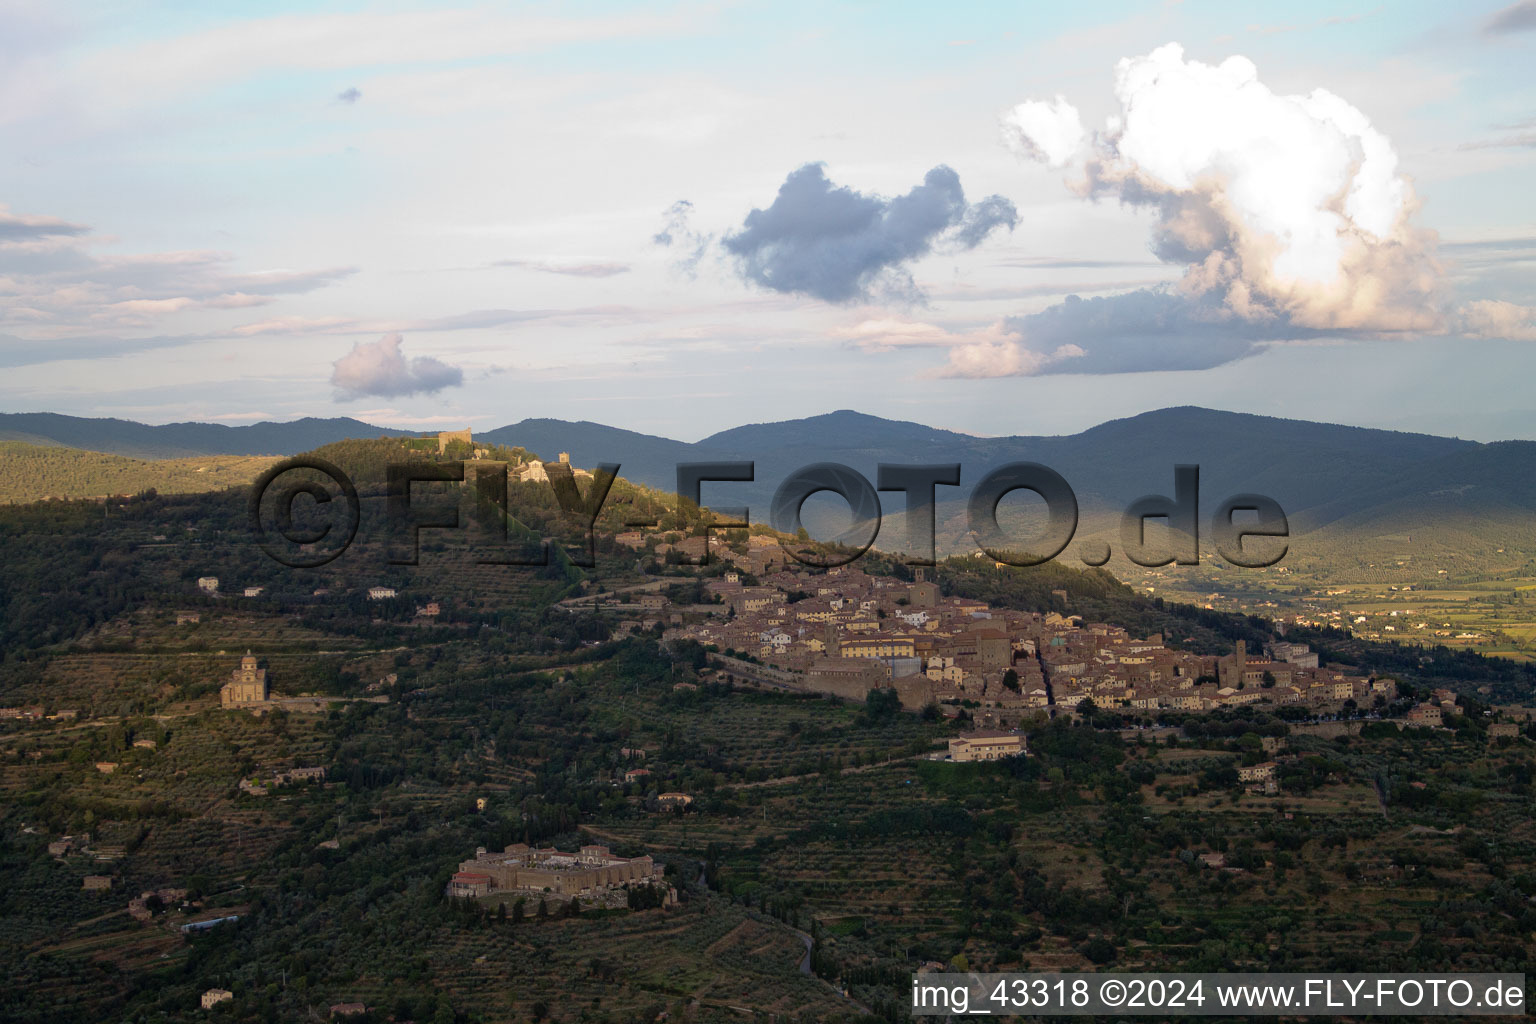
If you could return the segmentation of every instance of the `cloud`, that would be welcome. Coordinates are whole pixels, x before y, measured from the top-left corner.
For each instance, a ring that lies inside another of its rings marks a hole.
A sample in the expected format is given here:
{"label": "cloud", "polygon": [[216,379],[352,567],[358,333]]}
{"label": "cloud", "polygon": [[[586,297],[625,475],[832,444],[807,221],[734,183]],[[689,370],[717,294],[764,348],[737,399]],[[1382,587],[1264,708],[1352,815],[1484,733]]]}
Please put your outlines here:
{"label": "cloud", "polygon": [[1033,376],[1044,372],[1061,361],[1079,358],[1084,354],[1074,345],[1064,345],[1050,353],[1036,352],[1011,341],[981,342],[959,346],[951,350],[948,367],[934,375],[945,377],[979,379],[1012,376]]}
{"label": "cloud", "polygon": [[[1089,298],[1074,295],[1038,313],[1004,319],[977,329],[953,330],[938,325],[899,318],[876,318],[834,331],[832,335],[865,352],[876,353],[908,348],[932,348],[946,351],[946,363],[929,375],[940,377],[980,378],[1068,373],[1097,374],[1206,369],[1255,354],[1271,341],[1264,324],[1237,322],[1212,301],[1194,299],[1164,288],[1144,288],[1121,294]],[[1317,338],[1324,332],[1295,331],[1296,340]]]}
{"label": "cloud", "polygon": [[1500,10],[1485,23],[1484,32],[1491,35],[1503,35],[1536,29],[1536,0],[1519,0],[1521,1]]}
{"label": "cloud", "polygon": [[695,273],[712,240],[710,236],[694,231],[689,223],[694,209],[690,200],[678,200],[663,213],[664,227],[652,237],[653,244],[674,250],[673,264],[675,269],[689,276]]}
{"label": "cloud", "polygon": [[[1207,369],[1254,355],[1276,339],[1273,323],[1236,317],[1213,296],[1192,297],[1171,288],[1148,288],[1115,295],[1084,298],[1071,294],[1063,302],[1033,314],[1003,320],[1011,344],[1035,356],[1051,357],[1036,364],[1022,357],[1016,364],[1019,369],[998,375],[1058,373],[1091,373],[1098,374]],[[1329,332],[1290,325],[1283,330],[1284,340],[1314,339]]]}
{"label": "cloud", "polygon": [[38,332],[38,341],[73,337],[85,331],[152,326],[157,320],[195,309],[231,309],[266,304],[281,295],[306,293],[331,285],[357,272],[355,267],[232,273],[228,268],[234,257],[227,253],[195,250],[99,255],[94,249],[105,240],[91,236],[90,227],[49,216],[14,214],[0,204],[0,287],[6,299],[0,306],[0,323],[23,324]]}
{"label": "cloud", "polygon": [[349,87],[336,95],[336,100],[349,105],[354,104],[361,98],[362,94],[360,90],[355,87]]}
{"label": "cloud", "polygon": [[50,336],[46,341],[0,333],[0,366],[9,368],[35,365],[58,361],[101,360],[157,349],[186,346],[209,340],[203,335],[128,337],[109,335]]}
{"label": "cloud", "polygon": [[865,352],[885,352],[905,348],[941,348],[948,351],[948,365],[928,376],[972,378],[1027,375],[1043,372],[1052,364],[1082,356],[1082,350],[1068,343],[1049,353],[1034,352],[1019,344],[1015,329],[1004,321],[968,331],[954,331],[939,325],[897,317],[869,319],[852,326],[834,331],[834,336]]}
{"label": "cloud", "polygon": [[998,226],[1014,227],[1018,215],[1009,200],[997,195],[968,206],[957,173],[943,165],[934,168],[908,194],[888,199],[832,184],[820,164],[808,164],[788,174],[771,207],[751,210],[740,231],[725,236],[721,243],[743,279],[775,292],[807,294],[834,304],[866,299],[876,288],[911,301],[922,298],[904,265],[929,253],[939,242],[951,242],[962,248],[973,248]]}
{"label": "cloud", "polygon": [[0,241],[10,242],[31,239],[81,235],[89,230],[86,226],[67,222],[54,217],[20,215],[12,214],[6,204],[0,204]]}
{"label": "cloud", "polygon": [[238,275],[223,275],[214,283],[220,291],[253,295],[303,294],[316,290],[356,274],[358,268],[347,266],[303,271],[277,270]]}
{"label": "cloud", "polygon": [[407,359],[401,351],[401,336],[392,332],[371,343],[357,342],[349,353],[336,361],[330,383],[338,389],[337,400],[354,400],[365,396],[394,397],[436,392],[444,388],[460,386],[463,382],[463,371],[431,357],[418,357]]}
{"label": "cloud", "polygon": [[493,266],[526,269],[547,273],[588,278],[605,278],[629,272],[632,268],[626,263],[589,263],[567,264],[520,260],[494,261]]}
{"label": "cloud", "polygon": [[1001,126],[1005,142],[1016,151],[1030,159],[1043,162],[1054,168],[1064,167],[1077,155],[1087,138],[1079,112],[1062,96],[1058,95],[1051,101],[1027,101],[1019,104],[1003,116]]}
{"label": "cloud", "polygon": [[296,316],[275,317],[235,326],[224,333],[233,336],[332,334],[337,335],[430,331],[476,330],[526,323],[608,319],[633,323],[652,311],[629,306],[603,305],[598,306],[517,310],[509,309],[484,309],[432,317],[386,319],[337,316],[312,317]]}
{"label": "cloud", "polygon": [[1447,323],[1441,270],[1434,256],[1435,235],[1411,225],[1417,203],[1390,141],[1356,108],[1321,88],[1303,96],[1276,94],[1260,81],[1253,62],[1237,55],[1215,66],[1185,59],[1181,46],[1170,44],[1116,65],[1113,85],[1120,109],[1090,141],[1079,137],[1076,111],[1063,99],[1022,103],[1003,117],[1003,130],[1018,152],[1054,166],[1078,164],[1077,190],[1087,198],[1112,197],[1157,214],[1150,247],[1160,261],[1185,267],[1177,286],[1070,302],[1009,322],[1020,345],[1037,355],[1053,356],[1064,344],[1079,346],[1085,355],[1031,369],[1027,358],[1013,372],[1118,372],[1209,367],[1253,354],[1265,342],[1330,335],[1374,336],[1441,331]]}
{"label": "cloud", "polygon": [[850,327],[835,329],[832,335],[865,352],[886,352],[901,348],[946,348],[1006,340],[1000,323],[987,328],[963,332],[952,331],[939,325],[898,317],[882,317],[862,321]]}
{"label": "cloud", "polygon": [[1536,147],[1536,119],[1528,119],[1519,123],[1498,126],[1499,130],[1509,133],[1497,138],[1473,141],[1461,144],[1458,149],[1465,151],[1498,148],[1529,148]]}
{"label": "cloud", "polygon": [[953,237],[962,249],[972,249],[979,245],[996,228],[1005,227],[1011,232],[1018,224],[1018,213],[1012,202],[999,195],[991,195],[969,207]]}
{"label": "cloud", "polygon": [[1500,300],[1476,300],[1463,305],[1459,312],[1459,326],[1462,333],[1474,337],[1523,341],[1536,341],[1536,308]]}

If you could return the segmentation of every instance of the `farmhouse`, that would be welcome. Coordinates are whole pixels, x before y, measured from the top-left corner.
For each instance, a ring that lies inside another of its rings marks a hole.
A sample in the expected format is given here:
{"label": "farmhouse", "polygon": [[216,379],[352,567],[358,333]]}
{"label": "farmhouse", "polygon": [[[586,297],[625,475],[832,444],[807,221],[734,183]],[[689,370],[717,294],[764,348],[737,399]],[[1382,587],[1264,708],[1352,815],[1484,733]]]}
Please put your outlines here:
{"label": "farmhouse", "polygon": [[1274,778],[1278,764],[1269,761],[1249,766],[1239,766],[1238,775],[1240,781],[1245,783],[1264,782]]}
{"label": "farmhouse", "polygon": [[233,1000],[233,993],[225,989],[214,988],[206,991],[201,995],[201,1008],[207,1011],[220,1003]]}
{"label": "farmhouse", "polygon": [[950,760],[959,762],[986,761],[1027,754],[1027,749],[1023,735],[999,730],[977,730],[949,740]]}

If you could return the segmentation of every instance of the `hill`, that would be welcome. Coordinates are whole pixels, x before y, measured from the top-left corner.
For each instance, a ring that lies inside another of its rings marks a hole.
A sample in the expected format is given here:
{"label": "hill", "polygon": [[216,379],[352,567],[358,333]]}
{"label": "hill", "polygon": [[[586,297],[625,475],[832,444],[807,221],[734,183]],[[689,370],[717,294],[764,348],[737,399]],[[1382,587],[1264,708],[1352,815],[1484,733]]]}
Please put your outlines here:
{"label": "hill", "polygon": [[50,413],[0,413],[0,440],[69,447],[142,459],[162,459],[206,455],[284,455],[304,451],[347,438],[386,436],[414,436],[416,432],[377,427],[349,417],[323,418],[308,417],[284,423],[266,422],[242,426],[190,422],[152,425],[112,418],[86,418]]}
{"label": "hill", "polygon": [[[879,462],[960,462],[963,491],[997,465],[1022,460],[1041,462],[1065,475],[1086,505],[1123,505],[1141,495],[1170,490],[1174,464],[1198,463],[1202,471],[1202,492],[1212,496],[1253,490],[1271,495],[1293,514],[1324,507],[1330,519],[1371,505],[1374,492],[1402,479],[1404,472],[1490,447],[1458,439],[1182,407],[1107,422],[1073,435],[980,437],[843,410],[810,418],[734,427],[691,444],[585,422],[527,420],[489,432],[485,437],[547,454],[566,449],[577,463],[621,462],[625,477],[660,488],[673,487],[677,461],[716,459],[755,460],[757,481],[731,487],[750,504],[765,510],[778,483],[794,469],[819,461],[845,462],[873,480]],[[1475,459],[1464,468],[1467,474],[1481,471]],[[1486,470],[1505,472],[1508,459]],[[1512,458],[1530,460],[1528,451]]]}
{"label": "hill", "polygon": [[51,498],[92,498],[140,493],[152,489],[166,493],[192,493],[216,490],[249,483],[276,460],[271,457],[243,456],[200,456],[192,458],[149,461],[77,449],[43,446],[12,441],[0,441],[0,504],[15,504]]}
{"label": "hill", "polygon": [[[972,486],[996,466],[1015,461],[1038,461],[1064,475],[1077,494],[1086,529],[1113,531],[1120,510],[1140,495],[1171,492],[1174,465],[1199,464],[1203,515],[1229,494],[1255,492],[1275,498],[1290,517],[1293,536],[1314,535],[1318,551],[1364,550],[1375,538],[1446,533],[1442,548],[1464,547],[1469,536],[1478,550],[1525,545],[1524,523],[1536,507],[1536,442],[1481,443],[1442,437],[1226,412],[1185,406],[1109,421],[1076,434],[981,437],[844,410],[813,417],[729,428],[692,443],[586,421],[533,418],[475,434],[477,441],[525,450],[550,460],[564,450],[579,467],[616,461],[627,480],[666,492],[674,490],[679,462],[751,459],[757,466],[754,482],[705,485],[705,501],[748,505],[755,521],[764,522],[775,489],[790,473],[813,462],[847,463],[874,482],[879,463],[960,463],[961,487],[938,490],[941,551],[969,550],[964,502]],[[143,459],[209,455],[293,454],[351,438],[415,436],[413,432],[376,427],[351,418],[310,419],[237,427],[190,423],[157,426],[45,414],[0,414],[0,440],[73,447]],[[807,506],[807,526],[828,537],[842,529],[836,500]],[[883,497],[888,531],[876,544],[889,548],[902,533],[900,495]],[[121,485],[126,491],[159,485],[148,477]],[[78,493],[44,486],[42,493]]]}

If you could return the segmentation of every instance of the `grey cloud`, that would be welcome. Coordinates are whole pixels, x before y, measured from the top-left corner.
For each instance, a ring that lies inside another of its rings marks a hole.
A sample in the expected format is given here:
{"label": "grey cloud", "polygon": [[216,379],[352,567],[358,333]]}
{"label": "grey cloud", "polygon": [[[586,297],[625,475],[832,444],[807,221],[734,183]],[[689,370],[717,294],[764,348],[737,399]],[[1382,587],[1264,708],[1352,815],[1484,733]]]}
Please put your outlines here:
{"label": "grey cloud", "polygon": [[1065,282],[1060,281],[1030,285],[1002,286],[983,288],[971,286],[953,286],[933,291],[931,297],[947,301],[990,301],[1081,293],[1122,292],[1130,289],[1147,288],[1166,283],[1167,278],[1158,276],[1141,276],[1098,281],[1080,280]]}
{"label": "grey cloud", "polygon": [[183,346],[208,340],[208,335],[167,335],[128,338],[113,336],[82,336],[49,338],[45,340],[28,339],[12,335],[0,335],[0,367],[14,368],[58,361],[91,360],[109,358],[157,349]]}
{"label": "grey cloud", "polygon": [[711,238],[692,229],[690,222],[694,204],[687,200],[679,200],[671,205],[664,213],[664,227],[651,238],[654,244],[671,249],[675,252],[674,267],[689,276],[695,273],[711,242]]}
{"label": "grey cloud", "polygon": [[1478,241],[1442,242],[1439,247],[1442,251],[1449,251],[1473,253],[1498,253],[1536,249],[1536,237],[1511,237],[1507,238]]}
{"label": "grey cloud", "polygon": [[386,320],[336,316],[319,318],[279,317],[238,325],[222,336],[249,337],[263,335],[338,335],[427,331],[431,332],[486,329],[514,324],[580,318],[621,318],[629,322],[643,319],[655,312],[628,306],[608,305],[599,306],[518,310],[508,309],[484,309],[433,317]]}
{"label": "grey cloud", "polygon": [[55,245],[45,241],[29,240],[10,244],[0,244],[0,273],[39,278],[51,275],[80,272],[96,266],[95,261],[75,244]]}
{"label": "grey cloud", "polygon": [[1088,298],[1071,295],[1063,302],[1034,314],[1005,319],[1004,327],[1024,349],[1044,358],[1069,345],[1081,350],[1079,355],[1041,365],[1038,373],[1127,373],[1166,370],[1196,370],[1212,368],[1255,354],[1266,342],[1319,337],[1323,332],[1295,326],[1282,318],[1270,321],[1252,321],[1232,316],[1218,302],[1161,289],[1142,289],[1118,295]]}
{"label": "grey cloud", "polygon": [[[83,334],[40,339],[26,338],[11,334],[0,334],[0,369],[53,362],[102,359],[167,348],[259,336],[338,335],[403,331],[473,330],[518,323],[580,317],[642,319],[648,311],[622,306],[602,306],[565,309],[517,310],[486,310],[405,321],[360,320],[345,318],[308,319],[282,318],[240,326],[227,331],[170,335],[125,336],[116,334]],[[428,364],[446,365],[428,358]]]}
{"label": "grey cloud", "polygon": [[1015,256],[997,261],[997,265],[1033,269],[1103,269],[1162,266],[1160,261],[1146,260],[1073,258]]}
{"label": "grey cloud", "polygon": [[991,195],[968,208],[954,239],[964,248],[969,249],[980,244],[994,229],[1004,226],[1011,231],[1018,225],[1018,213],[1013,203],[1000,195]]}
{"label": "grey cloud", "polygon": [[664,213],[665,225],[662,230],[653,236],[653,243],[663,246],[671,246],[677,240],[677,236],[687,230],[687,221],[692,212],[693,204],[687,200],[679,200],[671,205]]}
{"label": "grey cloud", "polygon": [[222,291],[259,295],[300,294],[316,290],[358,273],[358,268],[349,266],[305,271],[279,271],[239,275],[222,275],[212,283]]}
{"label": "grey cloud", "polygon": [[96,256],[90,249],[91,240],[74,237],[87,229],[52,218],[12,217],[0,207],[0,271],[14,283],[7,309],[0,311],[0,319],[46,322],[54,329],[74,323],[84,334],[107,323],[142,325],[150,318],[192,307],[237,308],[264,304],[276,296],[309,292],[331,285],[357,272],[355,267],[240,273],[225,272],[232,255],[213,251],[184,251]]}
{"label": "grey cloud", "polygon": [[1458,149],[1465,151],[1500,148],[1527,148],[1536,147],[1536,132],[1526,131],[1494,139],[1475,141],[1461,144]]}
{"label": "grey cloud", "polygon": [[721,240],[743,279],[775,292],[807,294],[837,304],[867,297],[875,287],[911,300],[922,298],[904,265],[929,253],[937,243],[947,239],[966,249],[975,247],[995,228],[1017,223],[1017,211],[1001,196],[991,196],[972,206],[966,202],[957,173],[944,165],[933,168],[907,195],[886,199],[830,183],[820,164],[808,164],[788,174],[771,206],[749,212],[740,231]]}
{"label": "grey cloud", "polygon": [[356,87],[349,87],[337,95],[336,98],[340,102],[348,104],[354,104],[361,98],[362,94]]}
{"label": "grey cloud", "polygon": [[401,351],[401,335],[387,334],[374,343],[357,342],[349,353],[336,361],[330,381],[338,390],[337,399],[348,400],[369,396],[388,398],[435,392],[447,387],[461,386],[463,382],[463,370],[430,357],[407,358]]}
{"label": "grey cloud", "polygon": [[588,278],[605,278],[629,272],[631,268],[628,264],[618,263],[598,263],[564,264],[522,260],[502,260],[494,262],[492,266],[532,270],[547,273]]}
{"label": "grey cloud", "polygon": [[487,309],[423,319],[412,323],[412,329],[433,330],[465,330],[482,329],[527,322],[552,319],[562,316],[599,316],[620,314],[625,311],[623,307],[586,307],[570,310],[548,309],[515,310],[507,309]]}
{"label": "grey cloud", "polygon": [[1484,26],[1485,33],[1493,35],[1509,34],[1536,29],[1536,0],[1519,0],[1521,1],[1504,8],[1491,17]]}
{"label": "grey cloud", "polygon": [[1536,302],[1536,281],[1531,272],[1531,264],[1536,261],[1536,237],[1509,237],[1495,240],[1441,243],[1440,252],[1453,257],[1452,274],[1461,293],[1488,299],[1501,299],[1528,304]]}
{"label": "grey cloud", "polygon": [[72,223],[53,217],[12,214],[6,206],[0,204],[0,242],[12,242],[53,237],[82,235],[89,230],[86,226]]}

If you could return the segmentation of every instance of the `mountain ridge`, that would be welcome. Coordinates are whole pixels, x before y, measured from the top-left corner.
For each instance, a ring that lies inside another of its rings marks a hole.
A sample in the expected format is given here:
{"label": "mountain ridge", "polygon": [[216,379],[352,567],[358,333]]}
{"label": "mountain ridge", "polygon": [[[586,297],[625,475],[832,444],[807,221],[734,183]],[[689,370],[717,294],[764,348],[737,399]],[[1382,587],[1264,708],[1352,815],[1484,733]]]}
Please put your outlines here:
{"label": "mountain ridge", "polygon": [[0,441],[20,441],[32,444],[52,445],[142,459],[182,458],[211,455],[271,456],[295,454],[364,431],[369,436],[413,436],[416,432],[375,426],[350,417],[306,417],[286,422],[268,421],[238,426],[190,421],[153,425],[115,418],[92,418],[46,413],[0,413]]}
{"label": "mountain ridge", "polygon": [[[1110,512],[1145,494],[1171,494],[1174,465],[1190,463],[1201,466],[1201,507],[1206,511],[1230,494],[1254,491],[1277,499],[1299,529],[1317,529],[1333,522],[1372,522],[1372,508],[1407,508],[1419,501],[1474,519],[1483,506],[1507,516],[1511,509],[1536,509],[1536,488],[1523,483],[1536,477],[1536,441],[1480,442],[1423,434],[1180,406],[1109,420],[1073,434],[982,437],[843,409],[811,417],[732,427],[691,443],[589,421],[535,417],[477,433],[476,438],[529,450],[548,460],[565,451],[578,466],[618,462],[622,476],[659,490],[674,490],[679,462],[753,460],[757,475],[751,483],[705,484],[705,501],[748,505],[762,521],[778,483],[809,462],[845,462],[874,482],[880,462],[961,464],[961,487],[939,487],[937,500],[958,507],[985,473],[1007,462],[1040,462],[1067,478],[1085,511]],[[137,458],[294,454],[347,438],[431,434],[376,426],[350,417],[316,418],[238,426],[189,422],[153,426],[120,419],[94,419],[47,413],[0,414],[0,439],[57,445]],[[902,497],[887,495],[887,512],[900,511]]]}

